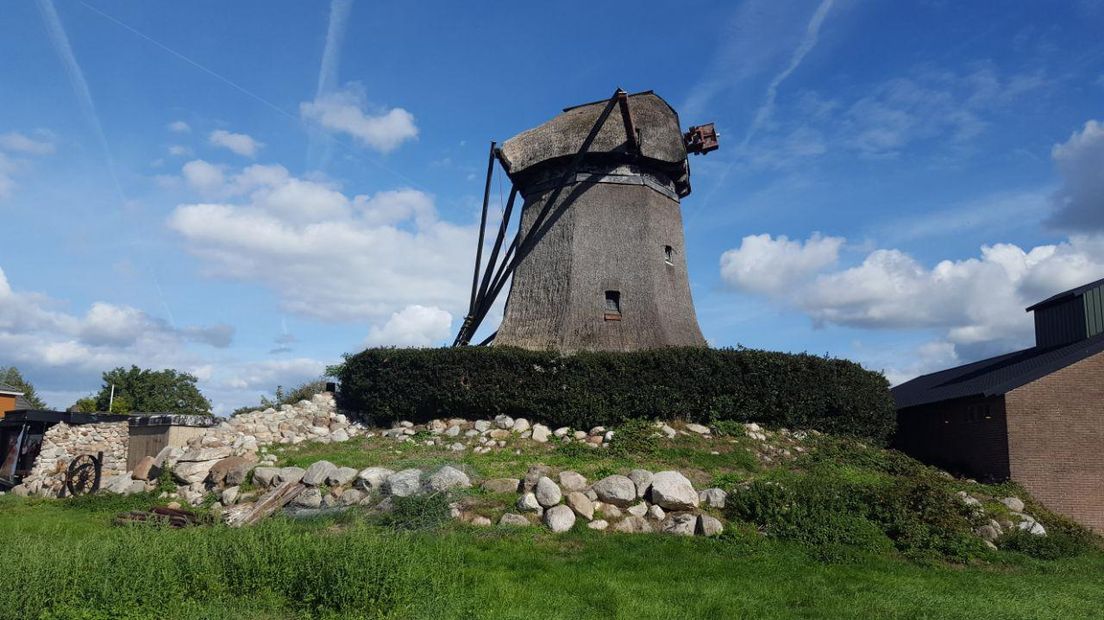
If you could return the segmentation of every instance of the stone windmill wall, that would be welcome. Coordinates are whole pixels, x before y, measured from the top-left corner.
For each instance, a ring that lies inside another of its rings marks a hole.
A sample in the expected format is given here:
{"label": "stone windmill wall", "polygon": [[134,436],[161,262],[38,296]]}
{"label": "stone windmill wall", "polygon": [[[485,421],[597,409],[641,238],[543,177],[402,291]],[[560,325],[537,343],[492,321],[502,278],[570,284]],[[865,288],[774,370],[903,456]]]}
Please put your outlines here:
{"label": "stone windmill wall", "polygon": [[556,200],[530,251],[523,254],[515,272],[504,316],[494,344],[536,349],[625,351],[670,346],[706,346],[695,316],[689,285],[679,198],[690,193],[686,148],[676,112],[658,96],[649,92],[628,96],[628,105],[640,147],[630,145],[619,107],[614,107],[587,151],[580,169],[564,183],[564,174],[606,106],[605,101],[572,108],[544,124],[505,141],[498,156],[524,199],[521,223],[523,237],[529,233],[550,196]]}

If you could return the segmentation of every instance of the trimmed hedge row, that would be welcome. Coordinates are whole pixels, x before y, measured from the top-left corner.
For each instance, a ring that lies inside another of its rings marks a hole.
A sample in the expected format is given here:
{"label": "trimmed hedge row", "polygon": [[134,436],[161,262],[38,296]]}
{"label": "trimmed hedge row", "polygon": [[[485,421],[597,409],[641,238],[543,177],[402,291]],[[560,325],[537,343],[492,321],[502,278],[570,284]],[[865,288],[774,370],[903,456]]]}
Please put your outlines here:
{"label": "trimmed hedge row", "polygon": [[349,357],[336,372],[340,381],[339,406],[379,425],[401,419],[422,422],[439,417],[482,419],[501,414],[525,417],[552,425],[585,429],[636,418],[679,419],[707,423],[724,419],[866,437],[885,444],[895,429],[895,408],[884,377],[847,360],[746,349],[669,348],[627,353],[583,352],[568,355],[503,347],[469,347],[461,348],[415,349],[373,348]]}

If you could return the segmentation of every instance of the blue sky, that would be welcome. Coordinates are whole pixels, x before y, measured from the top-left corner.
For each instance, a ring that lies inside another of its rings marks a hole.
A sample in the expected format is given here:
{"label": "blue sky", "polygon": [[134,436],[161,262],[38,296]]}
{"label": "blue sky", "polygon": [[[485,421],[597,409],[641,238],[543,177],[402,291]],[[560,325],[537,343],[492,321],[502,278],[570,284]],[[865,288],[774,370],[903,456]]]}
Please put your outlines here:
{"label": "blue sky", "polygon": [[616,88],[656,91],[679,109],[684,126],[714,120],[722,134],[720,151],[691,160],[694,192],[683,202],[692,290],[703,330],[710,342],[849,357],[895,380],[1031,343],[1031,324],[1022,307],[1048,294],[1104,275],[1104,48],[1098,43],[1104,8],[1101,2],[686,2],[679,4],[562,3],[514,6],[466,3],[38,1],[9,4],[0,28],[0,222],[0,364],[17,364],[55,407],[96,389],[100,371],[119,365],[172,367],[195,373],[220,413],[257,400],[258,395],[317,376],[325,365],[368,344],[437,345],[451,338],[465,309],[488,140],[504,140],[570,105],[606,97]]}

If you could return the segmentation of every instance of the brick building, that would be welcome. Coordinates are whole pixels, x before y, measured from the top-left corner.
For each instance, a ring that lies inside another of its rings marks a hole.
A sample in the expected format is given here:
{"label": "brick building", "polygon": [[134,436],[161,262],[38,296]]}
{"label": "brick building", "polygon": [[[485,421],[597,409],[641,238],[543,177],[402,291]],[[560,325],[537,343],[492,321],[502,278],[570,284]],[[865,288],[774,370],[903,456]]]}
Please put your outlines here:
{"label": "brick building", "polygon": [[921,460],[984,481],[1015,480],[1053,511],[1060,512],[1099,532],[1104,532],[1104,279],[1058,294],[1026,309],[1034,314],[1036,345],[1027,349],[922,376],[892,389],[898,408],[897,448]]}

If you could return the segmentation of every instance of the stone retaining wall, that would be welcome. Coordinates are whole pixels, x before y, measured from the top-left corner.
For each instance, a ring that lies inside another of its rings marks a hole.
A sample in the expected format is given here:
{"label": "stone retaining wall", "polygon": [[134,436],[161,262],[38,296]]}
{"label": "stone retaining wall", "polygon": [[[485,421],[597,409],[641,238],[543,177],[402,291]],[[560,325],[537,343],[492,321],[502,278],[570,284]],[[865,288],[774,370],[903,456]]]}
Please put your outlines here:
{"label": "stone retaining wall", "polygon": [[71,460],[78,455],[103,453],[102,480],[126,471],[129,437],[128,422],[122,421],[75,425],[71,425],[61,422],[49,428],[44,435],[41,450],[29,475],[23,480],[22,485],[28,495],[57,496],[63,488],[66,470]]}

